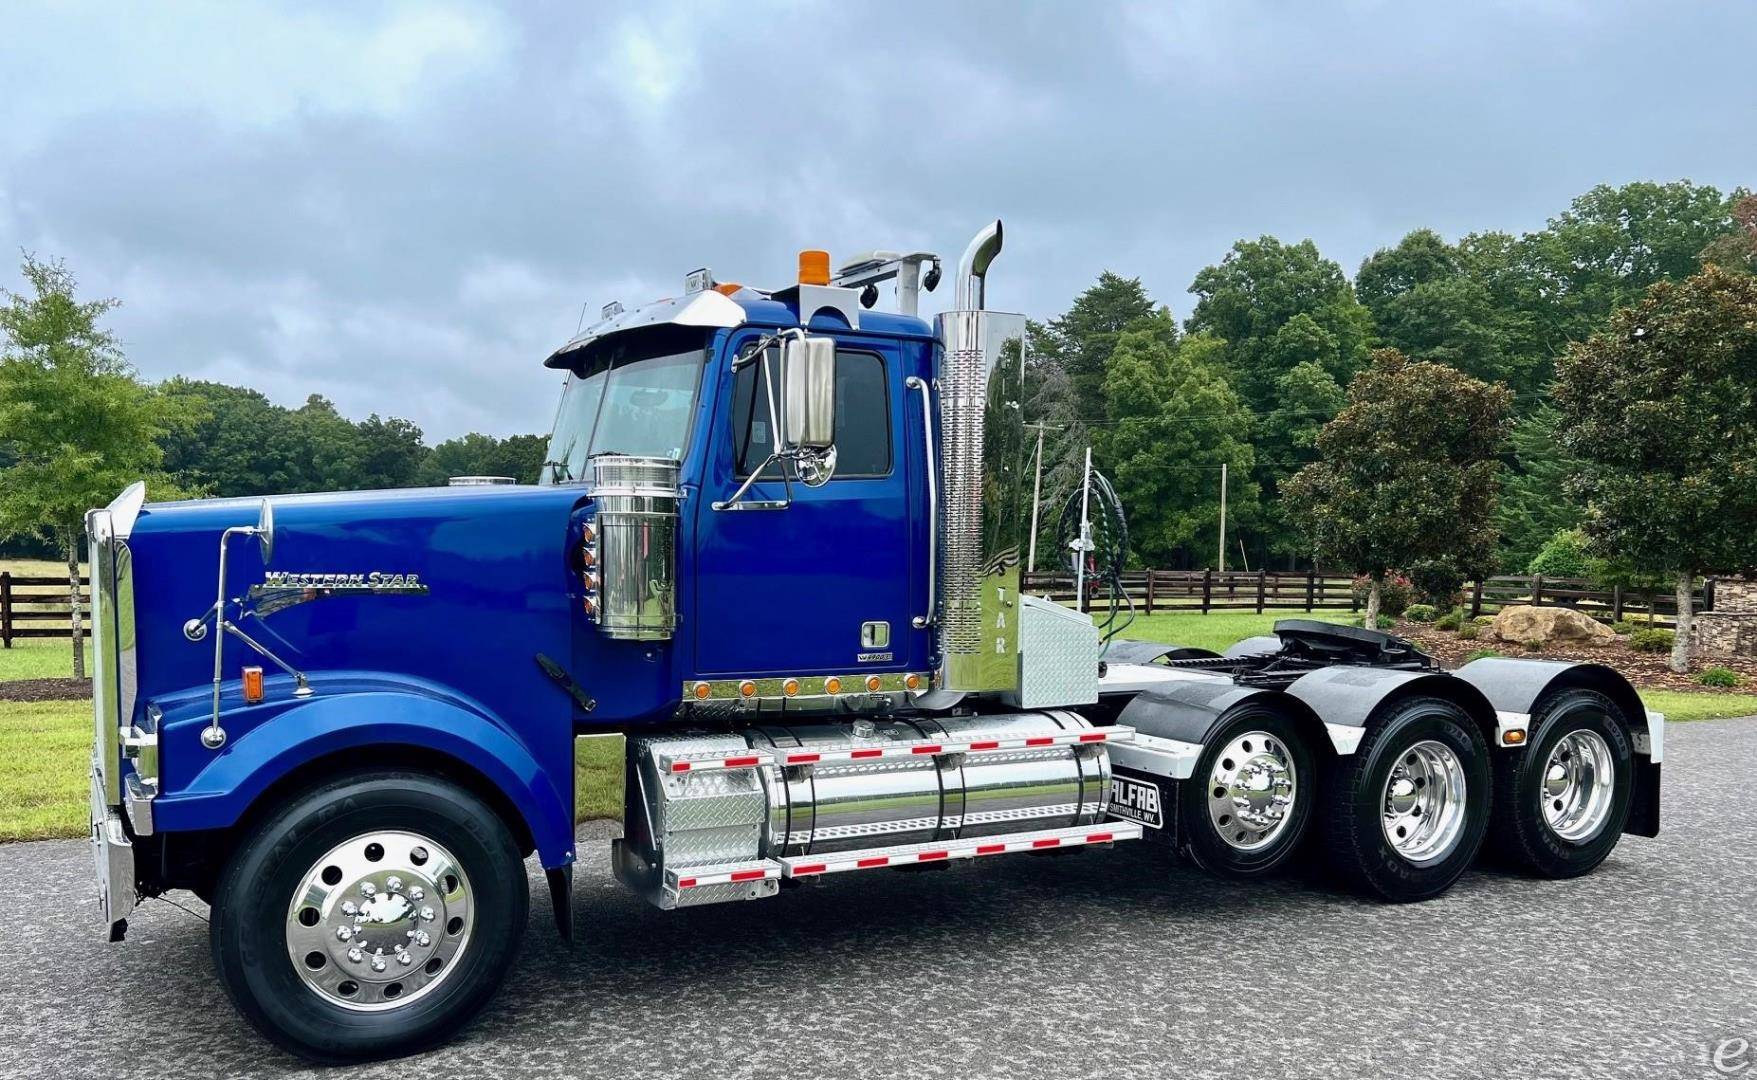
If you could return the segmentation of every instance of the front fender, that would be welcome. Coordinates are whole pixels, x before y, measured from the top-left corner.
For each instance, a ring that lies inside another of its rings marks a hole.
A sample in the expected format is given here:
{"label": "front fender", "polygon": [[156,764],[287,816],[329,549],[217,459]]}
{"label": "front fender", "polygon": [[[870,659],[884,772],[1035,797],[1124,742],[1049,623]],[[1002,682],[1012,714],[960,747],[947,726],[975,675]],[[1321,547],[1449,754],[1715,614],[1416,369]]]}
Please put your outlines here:
{"label": "front fender", "polygon": [[[162,794],[154,803],[155,827],[169,831],[227,828],[235,824],[262,793],[297,767],[338,751],[370,746],[411,747],[448,756],[475,770],[498,788],[523,819],[545,868],[570,864],[574,856],[571,802],[556,785],[557,777],[566,777],[571,795],[571,732],[562,733],[557,742],[567,750],[565,762],[541,762],[526,744],[490,718],[451,700],[390,689],[374,689],[321,696],[295,705],[233,739],[174,793]],[[175,726],[206,724],[205,716]]]}

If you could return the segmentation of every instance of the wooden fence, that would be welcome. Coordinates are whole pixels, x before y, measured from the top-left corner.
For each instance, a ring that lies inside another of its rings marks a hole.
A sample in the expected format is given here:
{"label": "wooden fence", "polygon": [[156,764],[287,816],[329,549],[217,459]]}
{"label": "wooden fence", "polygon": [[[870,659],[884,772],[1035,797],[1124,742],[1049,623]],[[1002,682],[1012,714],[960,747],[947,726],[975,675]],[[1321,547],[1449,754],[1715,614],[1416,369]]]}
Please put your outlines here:
{"label": "wooden fence", "polygon": [[[65,638],[70,634],[69,581],[65,576],[21,576],[0,570],[0,646],[11,649],[14,639],[33,638]],[[81,580],[81,614],[89,614],[89,580]],[[89,622],[84,630],[89,635]]]}
{"label": "wooden fence", "polygon": [[[1123,588],[1141,614],[1180,612],[1359,610],[1351,576],[1310,572],[1175,570],[1130,571],[1122,575]],[[1597,587],[1587,580],[1534,576],[1496,576],[1466,586],[1466,607],[1470,615],[1491,614],[1510,604],[1572,607],[1605,621],[1639,618],[1668,626],[1676,620],[1676,601],[1670,590],[1647,591]],[[64,637],[69,633],[68,582],[64,577],[20,576],[0,571],[0,644],[9,649],[15,639]],[[1070,605],[1076,599],[1072,575],[1065,573],[1025,574],[1026,592]],[[1697,588],[1696,611],[1712,610],[1714,578]],[[1103,609],[1110,603],[1107,590],[1087,598],[1086,610]],[[89,613],[89,581],[82,581],[81,610]]]}
{"label": "wooden fence", "polygon": [[[1333,609],[1360,610],[1362,604],[1354,595],[1352,576],[1309,572],[1177,570],[1140,570],[1122,574],[1122,588],[1141,614],[1201,611],[1273,611]],[[1495,576],[1465,586],[1465,607],[1470,616],[1496,613],[1501,607],[1517,604],[1575,608],[1607,622],[1637,618],[1667,625],[1675,621],[1677,603],[1669,590],[1651,591],[1601,588],[1586,580],[1536,576]],[[1070,605],[1076,600],[1073,579],[1068,573],[1025,574],[1025,592]],[[1697,589],[1697,611],[1712,610],[1713,578]],[[1108,590],[1101,589],[1086,602],[1086,610],[1105,609],[1109,603]]]}

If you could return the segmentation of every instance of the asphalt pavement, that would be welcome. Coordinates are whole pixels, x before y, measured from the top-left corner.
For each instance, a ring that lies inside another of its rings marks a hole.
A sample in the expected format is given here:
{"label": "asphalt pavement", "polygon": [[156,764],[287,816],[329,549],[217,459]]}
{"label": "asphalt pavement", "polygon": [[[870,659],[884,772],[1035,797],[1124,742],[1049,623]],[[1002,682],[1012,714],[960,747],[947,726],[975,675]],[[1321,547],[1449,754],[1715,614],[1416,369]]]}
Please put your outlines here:
{"label": "asphalt pavement", "polygon": [[1302,878],[1237,888],[1161,862],[1140,845],[1051,857],[1007,856],[938,873],[848,873],[771,900],[664,913],[625,893],[606,870],[607,825],[584,826],[574,895],[581,941],[565,947],[552,927],[545,884],[533,867],[531,927],[522,959],[493,1006],[450,1045],[417,1057],[339,1071],[309,1068],[264,1043],[233,1011],[212,975],[202,918],[153,901],[135,913],[126,944],[108,945],[90,924],[90,857],[80,841],[0,845],[0,884],[12,917],[0,922],[0,1077],[145,1078],[267,1077],[326,1073],[354,1077],[1005,1077],[1582,1077],[1757,1077],[1757,795],[1757,719],[1672,724],[1668,731],[1663,834],[1657,839],[1628,837],[1595,875],[1549,883],[1478,869],[1438,901],[1395,908],[1364,901]]}

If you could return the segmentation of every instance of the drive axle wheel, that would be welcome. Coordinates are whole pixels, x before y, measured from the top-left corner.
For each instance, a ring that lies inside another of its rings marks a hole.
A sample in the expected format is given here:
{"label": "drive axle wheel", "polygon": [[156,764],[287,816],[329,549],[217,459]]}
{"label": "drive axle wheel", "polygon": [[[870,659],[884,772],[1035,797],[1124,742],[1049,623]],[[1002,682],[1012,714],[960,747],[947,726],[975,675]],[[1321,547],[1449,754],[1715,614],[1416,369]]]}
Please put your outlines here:
{"label": "drive axle wheel", "polygon": [[1221,723],[1209,736],[1189,781],[1180,784],[1185,855],[1214,874],[1237,879],[1260,877],[1280,867],[1297,848],[1309,825],[1317,778],[1313,755],[1293,723],[1281,714],[1263,708],[1247,709]]}
{"label": "drive axle wheel", "polygon": [[1624,715],[1610,699],[1591,691],[1570,689],[1543,702],[1531,720],[1532,733],[1527,749],[1502,755],[1495,768],[1496,808],[1490,837],[1496,853],[1532,874],[1552,878],[1574,877],[1592,871],[1607,857],[1619,840],[1630,809],[1633,778],[1632,754]]}
{"label": "drive axle wheel", "polygon": [[1488,822],[1491,785],[1486,743],[1475,722],[1457,705],[1438,698],[1413,698],[1397,703],[1370,724],[1357,753],[1340,761],[1326,788],[1324,832],[1330,860],[1336,871],[1359,890],[1396,903],[1426,899],[1447,890],[1473,861],[1481,846]]}
{"label": "drive axle wheel", "polygon": [[429,775],[379,771],[340,778],[289,800],[265,820],[231,858],[216,889],[210,931],[216,969],[238,1009],[270,1039],[305,1058],[330,1062],[405,1053],[449,1037],[487,1002],[510,966],[526,923],[528,898],[524,867],[515,840],[497,814],[469,791]]}

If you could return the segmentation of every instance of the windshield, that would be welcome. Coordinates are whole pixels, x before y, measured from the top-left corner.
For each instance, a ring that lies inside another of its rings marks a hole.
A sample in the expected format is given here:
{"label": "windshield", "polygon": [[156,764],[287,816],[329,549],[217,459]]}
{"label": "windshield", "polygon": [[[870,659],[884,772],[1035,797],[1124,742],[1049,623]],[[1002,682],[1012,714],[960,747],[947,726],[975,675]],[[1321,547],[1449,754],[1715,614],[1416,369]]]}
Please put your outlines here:
{"label": "windshield", "polygon": [[589,370],[572,373],[565,388],[545,462],[544,479],[551,483],[587,479],[587,460],[602,453],[681,459],[686,446],[696,392],[705,361],[705,340],[700,330],[634,334],[621,343],[612,343],[595,357]]}

